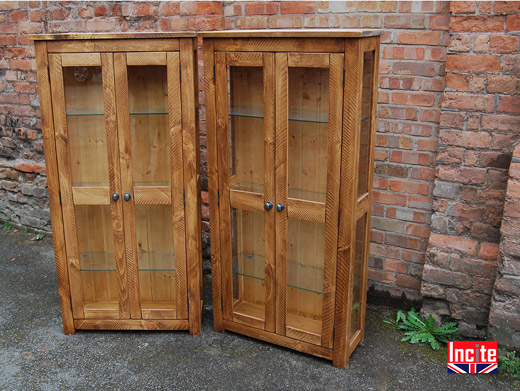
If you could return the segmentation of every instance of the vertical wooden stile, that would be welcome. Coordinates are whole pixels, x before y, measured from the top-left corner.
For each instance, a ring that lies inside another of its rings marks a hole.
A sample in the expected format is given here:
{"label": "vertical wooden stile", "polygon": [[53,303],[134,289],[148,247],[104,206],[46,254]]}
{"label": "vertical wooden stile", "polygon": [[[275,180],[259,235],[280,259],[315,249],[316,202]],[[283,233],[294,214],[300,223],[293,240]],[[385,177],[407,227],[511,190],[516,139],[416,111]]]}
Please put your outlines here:
{"label": "vertical wooden stile", "polygon": [[[114,74],[114,61],[113,54],[109,53],[101,54],[102,65],[103,87],[105,123],[107,146],[109,182],[110,194],[121,192],[120,166],[119,157],[116,105],[116,98]],[[123,221],[123,213],[122,202],[111,202],[112,229],[114,240],[114,252],[119,299],[119,315],[120,319],[130,319],[130,312],[127,287],[127,282],[125,258],[125,249]]]}
{"label": "vertical wooden stile", "polygon": [[341,174],[340,185],[341,191],[340,206],[341,210],[338,243],[339,250],[337,266],[336,291],[335,331],[333,365],[340,368],[345,367],[348,361],[347,351],[348,347],[347,334],[350,326],[349,321],[351,309],[351,301],[349,296],[350,280],[352,272],[353,246],[355,223],[355,199],[357,179],[357,169],[359,136],[361,113],[362,73],[362,60],[360,56],[360,39],[347,39],[345,43],[345,77],[343,127],[343,138],[341,160]]}
{"label": "vertical wooden stile", "polygon": [[343,77],[344,55],[340,54],[330,54],[329,83],[329,127],[327,145],[328,152],[326,206],[326,213],[325,220],[326,224],[325,241],[324,287],[323,300],[322,345],[331,349],[333,345],[334,314],[336,275],[336,268],[338,237],[338,225],[337,225],[339,210],[341,153],[343,101]]}
{"label": "vertical wooden stile", "polygon": [[[275,53],[275,60],[276,127],[275,183],[276,193],[276,200],[275,205],[279,203],[287,204],[287,158],[288,154],[287,147],[288,121],[288,66],[286,53]],[[287,208],[278,213],[275,208],[276,234],[276,332],[281,335],[286,335],[286,317],[287,261],[286,257],[287,247]]]}
{"label": "vertical wooden stile", "polygon": [[184,181],[183,169],[184,165],[183,156],[183,133],[181,109],[180,74],[180,66],[179,53],[172,53],[167,53],[168,106],[169,120],[169,132],[171,176],[171,181],[172,185],[171,194],[173,214],[173,225],[174,237],[176,280],[177,315],[178,319],[188,319],[187,286],[187,260],[185,243],[186,237],[184,198]]}
{"label": "vertical wooden stile", "polygon": [[78,255],[78,248],[76,232],[75,214],[74,209],[71,182],[70,161],[68,143],[67,124],[65,108],[65,99],[61,61],[61,56],[53,54],[49,56],[49,66],[51,81],[51,87],[53,106],[53,112],[55,128],[56,146],[63,218],[69,277],[71,291],[72,311],[74,318],[84,318],[83,296]]}
{"label": "vertical wooden stile", "polygon": [[189,313],[190,334],[201,334],[201,309],[199,280],[200,276],[199,253],[201,238],[198,237],[198,218],[200,214],[197,209],[198,205],[197,182],[197,165],[195,161],[197,154],[195,150],[197,133],[195,134],[196,129],[195,122],[196,118],[194,101],[196,84],[194,77],[194,51],[192,39],[180,39],[181,87],[184,167],[185,214],[186,230],[186,243]]}
{"label": "vertical wooden stile", "polygon": [[220,248],[220,233],[218,197],[219,182],[217,149],[216,126],[215,83],[214,77],[215,63],[215,55],[212,40],[204,40],[203,44],[204,66],[205,100],[206,132],[207,136],[208,181],[208,185],[210,209],[210,230],[211,252],[213,301],[214,323],[214,329],[219,332],[223,332],[222,307],[221,303],[222,293],[222,268]]}
{"label": "vertical wooden stile", "polygon": [[65,246],[65,237],[60,199],[59,182],[55,139],[54,132],[54,124],[52,111],[49,69],[47,47],[46,41],[35,41],[35,51],[37,72],[38,92],[40,99],[40,104],[45,161],[47,182],[55,258],[58,284],[58,288],[64,333],[69,334],[75,333],[71,303],[67,256]]}

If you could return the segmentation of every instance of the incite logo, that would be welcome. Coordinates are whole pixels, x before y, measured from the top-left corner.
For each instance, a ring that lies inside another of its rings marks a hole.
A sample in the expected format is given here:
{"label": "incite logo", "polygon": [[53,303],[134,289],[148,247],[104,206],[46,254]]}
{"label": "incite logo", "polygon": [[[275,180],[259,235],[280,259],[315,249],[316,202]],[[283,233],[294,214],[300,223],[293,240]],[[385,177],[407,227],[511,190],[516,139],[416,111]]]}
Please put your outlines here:
{"label": "incite logo", "polygon": [[448,373],[497,373],[497,354],[498,346],[497,341],[449,341],[448,346],[447,369]]}

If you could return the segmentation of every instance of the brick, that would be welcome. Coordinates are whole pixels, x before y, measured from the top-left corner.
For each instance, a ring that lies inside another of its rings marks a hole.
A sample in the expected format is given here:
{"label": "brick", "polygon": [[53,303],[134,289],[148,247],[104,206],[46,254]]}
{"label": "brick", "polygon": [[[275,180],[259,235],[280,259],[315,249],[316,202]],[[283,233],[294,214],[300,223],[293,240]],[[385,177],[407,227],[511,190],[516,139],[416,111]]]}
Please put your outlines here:
{"label": "brick", "polygon": [[318,1],[318,12],[344,13],[356,11],[356,1],[331,1],[333,2],[325,1]]}
{"label": "brick", "polygon": [[298,28],[302,27],[302,17],[294,15],[284,15],[282,16],[270,16],[268,20],[268,28]]}
{"label": "brick", "polygon": [[518,36],[510,35],[492,35],[490,38],[489,49],[494,52],[509,53],[518,51],[519,40]]}
{"label": "brick", "polygon": [[514,15],[509,15],[507,16],[506,25],[506,31],[519,31],[520,29],[520,15],[516,14]]}
{"label": "brick", "polygon": [[422,106],[432,106],[435,102],[435,95],[432,93],[413,94],[409,93],[393,92],[392,95],[392,103],[401,105]]}
{"label": "brick", "polygon": [[433,126],[426,124],[417,123],[401,122],[392,122],[391,132],[399,134],[406,134],[414,136],[423,137],[430,137],[433,133]]}
{"label": "brick", "polygon": [[451,236],[432,233],[430,236],[430,245],[435,248],[449,252],[454,251],[461,252],[465,254],[472,255],[476,255],[476,249],[478,242],[474,240],[468,238],[456,236]]}
{"label": "brick", "polygon": [[374,191],[373,196],[373,200],[378,203],[385,204],[400,206],[406,206],[406,197],[405,195],[393,193],[385,192]]}
{"label": "brick", "polygon": [[9,13],[9,22],[14,24],[27,21],[29,20],[29,16],[27,11],[23,10],[25,11],[17,11]]}
{"label": "brick", "polygon": [[497,110],[498,112],[515,113],[520,113],[520,97],[516,96],[501,96],[498,105]]}
{"label": "brick", "polygon": [[207,16],[203,18],[199,17],[191,18],[188,21],[188,29],[191,30],[202,31],[206,31],[217,30],[222,29],[223,18],[220,16]]}
{"label": "brick", "polygon": [[431,158],[430,154],[414,152],[400,151],[391,151],[390,157],[390,161],[400,163],[421,165],[425,166],[429,166],[431,163]]}
{"label": "brick", "polygon": [[380,107],[379,114],[379,118],[389,118],[396,119],[411,120],[413,121],[417,119],[417,109],[413,108],[405,108],[393,106]]}
{"label": "brick", "polygon": [[410,14],[408,15],[386,15],[384,18],[384,28],[401,29],[423,29],[427,26],[425,26],[426,17]]}
{"label": "brick", "polygon": [[494,13],[497,14],[503,13],[506,14],[510,13],[517,14],[520,9],[520,1],[495,1],[494,6]]}
{"label": "brick", "polygon": [[503,75],[497,76],[493,76],[489,75],[488,78],[487,92],[492,93],[513,93],[516,91],[517,83],[516,78],[512,76]]}
{"label": "brick", "polygon": [[439,123],[440,121],[441,110],[437,109],[422,109],[421,113],[420,120],[424,122],[430,122]]}
{"label": "brick", "polygon": [[477,205],[471,204],[457,203],[454,215],[460,217],[471,220],[478,220],[482,218],[483,212],[483,208]]}
{"label": "brick", "polygon": [[387,231],[399,233],[405,233],[405,224],[404,222],[392,220],[384,218],[380,218],[374,217],[371,222],[371,228],[382,231]]}
{"label": "brick", "polygon": [[383,58],[394,59],[419,60],[424,59],[425,49],[420,47],[393,46],[386,46],[383,50]]}
{"label": "brick", "polygon": [[417,290],[420,290],[421,286],[421,279],[419,278],[407,275],[396,275],[396,280],[395,284],[398,286]]}
{"label": "brick", "polygon": [[436,152],[438,149],[438,144],[437,140],[432,140],[426,139],[428,140],[418,140],[417,143],[417,150],[420,151],[427,151]]}
{"label": "brick", "polygon": [[386,272],[378,270],[373,269],[369,269],[368,272],[368,279],[371,280],[375,280],[383,283],[390,284],[394,284],[395,280],[395,274],[390,272]]}
{"label": "brick", "polygon": [[222,3],[215,1],[182,1],[180,4],[180,15],[223,15]]}
{"label": "brick", "polygon": [[385,237],[385,244],[393,246],[402,247],[414,250],[421,251],[425,251],[426,249],[427,241],[422,239],[413,238],[406,235],[400,235],[391,233],[387,233]]}
{"label": "brick", "polygon": [[[107,6],[105,5],[102,5],[94,7],[94,16],[97,17],[106,17],[107,15]],[[163,8],[164,10],[164,7]],[[164,16],[164,13],[163,14]]]}
{"label": "brick", "polygon": [[396,74],[406,75],[423,76],[433,76],[436,71],[435,65],[430,63],[424,62],[412,62],[403,61],[393,64],[393,72]]}
{"label": "brick", "polygon": [[397,42],[401,44],[418,45],[429,45],[436,46],[441,44],[442,33],[437,31],[417,31],[413,32],[397,32]]}
{"label": "brick", "polygon": [[246,17],[241,17],[236,19],[235,23],[237,28],[242,29],[258,29],[267,28],[267,17],[265,16],[250,16]]}
{"label": "brick", "polygon": [[442,92],[444,91],[446,87],[445,82],[445,78],[441,77],[437,77],[439,78],[431,78],[424,80],[423,85],[423,89],[426,91],[431,91]]}
{"label": "brick", "polygon": [[423,277],[423,281],[432,284],[436,284],[457,287],[461,289],[467,289],[471,287],[471,278],[463,273],[451,271],[443,269],[433,266],[426,264],[424,267]]}
{"label": "brick", "polygon": [[117,30],[118,23],[116,20],[112,19],[94,19],[90,20],[87,20],[86,25],[87,23],[87,30],[90,31],[94,31],[101,32],[103,31],[108,32]]}
{"label": "brick", "polygon": [[389,189],[396,192],[405,193],[418,194],[425,195],[429,194],[429,184],[421,182],[400,180],[396,179],[391,179],[389,182]]}
{"label": "brick", "polygon": [[442,107],[463,110],[483,111],[490,112],[494,112],[494,103],[495,101],[494,96],[488,95],[469,94],[465,93],[455,92],[445,92],[442,103]]}
{"label": "brick", "polygon": [[517,74],[520,74],[520,55],[505,55],[503,56],[502,65],[502,71],[505,72]]}
{"label": "brick", "polygon": [[447,55],[446,65],[447,69],[452,71],[471,72],[497,72],[500,68],[500,58],[498,55],[482,54],[456,54],[456,55]]}
{"label": "brick", "polygon": [[437,178],[445,180],[450,180],[455,182],[473,184],[484,184],[486,177],[486,170],[477,168],[469,167],[459,167],[441,166],[437,166],[436,171]]}
{"label": "brick", "polygon": [[245,15],[273,15],[279,13],[279,3],[267,2],[253,2],[245,4]]}
{"label": "brick", "polygon": [[456,32],[502,32],[505,18],[500,16],[469,15],[471,16],[452,16],[450,22],[450,30]]}
{"label": "brick", "polygon": [[487,35],[479,35],[475,36],[474,52],[488,52],[489,39],[489,35],[485,34]]}
{"label": "brick", "polygon": [[22,160],[16,160],[13,165],[13,168],[19,171],[20,171],[28,173],[42,173],[46,170],[43,164],[32,161]]}
{"label": "brick", "polygon": [[461,164],[462,162],[463,154],[463,150],[460,148],[448,148],[444,149],[441,149],[436,159],[437,163],[452,163]]}
{"label": "brick", "polygon": [[295,2],[289,1],[291,2],[282,2],[280,10],[281,14],[307,14],[315,12],[315,1],[301,1]]}
{"label": "brick", "polygon": [[450,51],[461,52],[471,52],[473,45],[473,34],[455,34],[450,38],[449,47],[448,47]]}
{"label": "brick", "polygon": [[484,259],[492,260],[494,261],[498,259],[499,251],[499,245],[494,243],[487,243],[485,242],[480,244],[480,249],[478,255],[479,258]]}
{"label": "brick", "polygon": [[452,112],[446,112],[446,111],[441,114],[440,125],[442,127],[446,127],[453,128],[462,129],[465,121],[464,120],[464,114]]}
{"label": "brick", "polygon": [[482,151],[480,154],[480,165],[483,167],[487,167],[508,169],[511,161],[511,153],[506,153],[494,151]]}
{"label": "brick", "polygon": [[425,238],[429,238],[430,234],[430,228],[429,226],[414,224],[407,224],[406,229],[406,234],[413,236],[415,236]]}
{"label": "brick", "polygon": [[482,117],[482,128],[488,130],[507,131],[505,132],[517,131],[520,127],[520,116],[513,116],[502,114],[497,115],[491,114],[483,114]]}
{"label": "brick", "polygon": [[401,257],[401,250],[400,248],[390,247],[382,245],[371,243],[370,246],[370,254],[374,256],[380,256],[385,258],[400,259]]}
{"label": "brick", "polygon": [[450,2],[450,12],[453,14],[468,13],[472,13],[470,14],[476,13],[477,7],[477,1],[452,1],[454,2]]}

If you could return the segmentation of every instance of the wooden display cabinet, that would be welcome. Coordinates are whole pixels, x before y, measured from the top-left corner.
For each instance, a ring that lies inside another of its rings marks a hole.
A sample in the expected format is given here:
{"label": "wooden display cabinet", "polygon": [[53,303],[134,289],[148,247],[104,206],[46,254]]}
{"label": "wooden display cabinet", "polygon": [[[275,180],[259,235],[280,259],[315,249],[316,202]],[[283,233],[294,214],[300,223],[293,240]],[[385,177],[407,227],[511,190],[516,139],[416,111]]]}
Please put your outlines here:
{"label": "wooden display cabinet", "polygon": [[201,33],[203,42],[207,130],[214,315],[214,326],[217,331],[229,330],[332,360],[335,366],[344,368],[353,349],[364,339],[368,254],[379,52],[379,31],[343,30],[258,30]]}
{"label": "wooden display cabinet", "polygon": [[189,330],[191,334],[199,334],[201,326],[201,248],[197,74],[197,44],[195,34],[157,33],[75,34],[34,36],[44,145],[55,253],[64,330],[66,334],[74,333],[76,329]]}

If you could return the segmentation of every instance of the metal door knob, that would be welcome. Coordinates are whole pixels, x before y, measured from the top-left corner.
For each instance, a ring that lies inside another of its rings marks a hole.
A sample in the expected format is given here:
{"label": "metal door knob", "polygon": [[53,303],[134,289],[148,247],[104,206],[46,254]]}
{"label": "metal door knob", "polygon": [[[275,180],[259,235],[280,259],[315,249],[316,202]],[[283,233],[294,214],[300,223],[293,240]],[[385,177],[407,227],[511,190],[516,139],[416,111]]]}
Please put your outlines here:
{"label": "metal door knob", "polygon": [[273,203],[271,202],[266,202],[264,206],[265,210],[268,211],[272,209],[273,207]]}
{"label": "metal door knob", "polygon": [[113,193],[112,196],[113,201],[117,201],[120,197],[118,193]]}
{"label": "metal door knob", "polygon": [[125,201],[129,201],[131,198],[131,194],[129,193],[125,193],[124,195],[124,199]]}
{"label": "metal door knob", "polygon": [[283,211],[285,207],[283,203],[278,203],[276,207],[276,210],[279,212]]}

